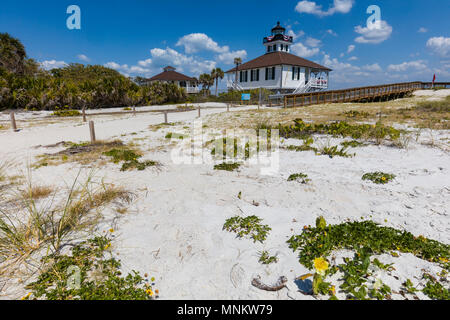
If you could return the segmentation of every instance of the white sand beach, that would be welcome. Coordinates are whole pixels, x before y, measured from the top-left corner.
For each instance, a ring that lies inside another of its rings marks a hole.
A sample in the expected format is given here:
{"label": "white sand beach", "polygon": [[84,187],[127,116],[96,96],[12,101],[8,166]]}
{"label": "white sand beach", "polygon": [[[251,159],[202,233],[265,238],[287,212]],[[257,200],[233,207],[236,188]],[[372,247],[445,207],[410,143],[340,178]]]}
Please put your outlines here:
{"label": "white sand beach", "polygon": [[[159,161],[163,166],[142,171],[120,172],[118,165],[110,163],[99,167],[93,164],[96,179],[119,185],[136,195],[125,214],[116,213],[112,204],[103,210],[103,219],[96,228],[96,233],[101,234],[110,228],[114,228],[113,255],[122,261],[124,273],[134,270],[154,276],[162,299],[316,299],[312,296],[302,293],[297,277],[312,272],[298,262],[298,253],[291,250],[286,242],[291,236],[300,234],[304,226],[315,225],[316,217],[323,216],[329,224],[338,224],[349,220],[371,220],[383,225],[406,231],[445,243],[450,244],[450,157],[449,150],[450,134],[448,130],[414,130],[415,134],[406,148],[400,149],[385,145],[372,145],[351,149],[357,155],[352,158],[318,156],[311,152],[293,152],[280,149],[280,171],[272,176],[262,175],[259,167],[245,163],[237,172],[215,171],[211,164],[173,164],[170,151],[178,144],[165,138],[168,132],[188,134],[198,111],[169,113],[169,121],[176,124],[155,129],[149,127],[163,123],[163,113],[144,113],[136,115],[106,115],[94,116],[97,139],[104,140],[120,139],[126,143],[133,142],[144,154],[143,159]],[[62,151],[62,147],[49,148],[43,147],[63,141],[81,142],[90,140],[88,126],[78,118],[56,120],[47,124],[42,112],[17,114],[20,131],[0,130],[0,158],[12,161],[15,165],[9,169],[9,175],[26,175],[27,165],[35,162],[38,155]],[[398,291],[402,283],[408,278],[417,286],[423,285],[423,270],[435,276],[441,269],[437,264],[419,259],[411,254],[399,253],[399,258],[385,254],[377,257],[383,264],[392,263],[395,268],[388,277],[383,271],[379,275],[394,291]],[[234,216],[244,216],[256,215],[272,228],[264,244],[247,239],[238,239],[235,234],[222,230],[225,220]],[[34,169],[31,177],[34,183],[63,188],[71,183],[81,168],[83,176],[92,169],[74,162]],[[257,106],[239,107],[227,114],[225,105],[204,104],[215,108],[202,109],[202,119],[206,132],[215,123],[229,121],[230,117],[256,112]],[[0,277],[0,299],[17,299],[27,293],[22,284],[34,278],[25,272],[14,277]],[[394,182],[384,185],[376,185],[361,179],[363,173],[381,171],[396,174]],[[258,275],[265,284],[275,283],[279,277],[284,276],[288,279],[287,287],[277,292],[267,292],[254,287],[251,282]],[[287,181],[288,176],[298,172],[307,173],[312,182],[306,185]],[[278,257],[279,262],[265,266],[259,263],[259,253],[264,250]],[[415,92],[417,96],[438,99],[450,94],[449,90]],[[345,140],[317,135],[315,144],[337,144]],[[341,250],[333,254],[337,260],[353,254]],[[299,144],[297,139],[282,140],[282,145]],[[9,114],[1,114],[0,120],[7,124]],[[402,299],[401,294],[393,294],[392,299]],[[33,117],[40,119],[32,125]],[[427,299],[421,292],[418,298]],[[346,298],[338,293],[337,298]]]}

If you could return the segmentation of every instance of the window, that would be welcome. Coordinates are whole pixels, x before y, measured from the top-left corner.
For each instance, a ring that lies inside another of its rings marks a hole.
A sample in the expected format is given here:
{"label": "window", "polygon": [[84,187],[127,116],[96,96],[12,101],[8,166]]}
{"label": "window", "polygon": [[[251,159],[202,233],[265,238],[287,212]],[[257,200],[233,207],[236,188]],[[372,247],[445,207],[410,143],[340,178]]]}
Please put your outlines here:
{"label": "window", "polygon": [[259,81],[259,69],[255,69],[257,70],[251,70],[251,79],[252,83],[254,81]]}
{"label": "window", "polygon": [[240,71],[240,82],[248,82],[248,71]]}
{"label": "window", "polygon": [[284,46],[285,45],[281,44],[281,48],[280,51],[284,51]]}
{"label": "window", "polygon": [[267,52],[271,52],[272,46],[268,46],[267,48]]}
{"label": "window", "polygon": [[277,51],[277,45],[275,45],[277,44],[273,45],[273,50],[274,52]]}
{"label": "window", "polygon": [[265,80],[275,80],[275,67],[271,67],[273,68],[266,68],[266,75]]}
{"label": "window", "polygon": [[300,80],[300,78],[301,68],[299,67],[293,67],[292,70],[292,80],[296,81]]}

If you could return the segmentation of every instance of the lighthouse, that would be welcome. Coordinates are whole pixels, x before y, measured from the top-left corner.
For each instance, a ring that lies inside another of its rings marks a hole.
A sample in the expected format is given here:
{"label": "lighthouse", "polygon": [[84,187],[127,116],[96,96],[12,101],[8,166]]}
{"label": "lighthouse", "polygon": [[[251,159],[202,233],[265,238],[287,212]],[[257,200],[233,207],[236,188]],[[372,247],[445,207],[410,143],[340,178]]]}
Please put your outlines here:
{"label": "lighthouse", "polygon": [[271,30],[271,36],[266,37],[263,39],[263,43],[266,48],[266,52],[268,53],[280,51],[281,52],[290,52],[290,48],[293,43],[293,37],[285,35],[286,29],[280,25],[279,21],[276,26]]}
{"label": "lighthouse", "polygon": [[286,30],[279,22],[271,30],[271,34],[263,39],[263,43],[265,50],[263,55],[240,65],[226,72],[227,85],[229,90],[237,90],[239,91],[262,88],[269,90],[275,93],[286,94],[319,91],[328,89],[330,68],[321,65],[293,54],[294,40],[292,36],[286,35]]}

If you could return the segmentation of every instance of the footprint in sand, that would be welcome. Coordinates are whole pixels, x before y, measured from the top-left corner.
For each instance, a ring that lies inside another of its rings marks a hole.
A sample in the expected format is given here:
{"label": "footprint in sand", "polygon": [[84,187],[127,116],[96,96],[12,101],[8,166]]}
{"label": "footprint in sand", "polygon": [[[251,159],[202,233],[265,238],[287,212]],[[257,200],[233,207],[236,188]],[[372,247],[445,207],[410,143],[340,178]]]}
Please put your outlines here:
{"label": "footprint in sand", "polygon": [[241,285],[244,279],[245,275],[245,271],[239,264],[235,264],[232,268],[230,274],[230,279],[234,287],[237,288]]}

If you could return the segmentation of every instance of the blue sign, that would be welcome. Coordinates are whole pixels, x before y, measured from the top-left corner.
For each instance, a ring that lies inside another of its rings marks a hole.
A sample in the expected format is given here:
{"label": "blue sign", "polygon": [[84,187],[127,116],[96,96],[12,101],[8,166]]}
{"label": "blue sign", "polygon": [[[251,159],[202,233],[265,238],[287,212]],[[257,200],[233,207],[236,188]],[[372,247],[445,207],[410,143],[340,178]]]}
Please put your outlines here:
{"label": "blue sign", "polygon": [[251,94],[242,94],[241,100],[244,101],[250,101],[251,99]]}

